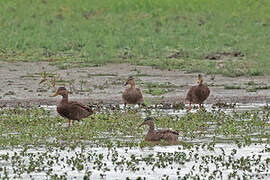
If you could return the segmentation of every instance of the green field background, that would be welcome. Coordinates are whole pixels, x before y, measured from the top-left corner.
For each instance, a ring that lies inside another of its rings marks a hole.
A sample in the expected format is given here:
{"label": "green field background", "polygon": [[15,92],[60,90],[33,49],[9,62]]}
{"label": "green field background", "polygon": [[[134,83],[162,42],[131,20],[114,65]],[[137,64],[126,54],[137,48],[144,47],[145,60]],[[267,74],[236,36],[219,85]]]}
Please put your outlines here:
{"label": "green field background", "polygon": [[[0,61],[51,61],[56,64],[71,63],[81,63],[86,66],[97,65],[114,62],[127,62],[142,65],[150,65],[158,68],[173,69],[180,69],[192,72],[219,73],[227,75],[261,75],[270,73],[270,62],[269,58],[270,52],[270,1],[265,0],[145,0],[0,0]],[[206,55],[215,53],[234,52],[239,51],[244,56],[236,60],[231,57],[227,57],[224,67],[220,70],[216,68],[218,62],[211,60],[205,60]],[[167,57],[176,52],[180,54],[171,60]],[[247,67],[247,71],[240,70]]]}

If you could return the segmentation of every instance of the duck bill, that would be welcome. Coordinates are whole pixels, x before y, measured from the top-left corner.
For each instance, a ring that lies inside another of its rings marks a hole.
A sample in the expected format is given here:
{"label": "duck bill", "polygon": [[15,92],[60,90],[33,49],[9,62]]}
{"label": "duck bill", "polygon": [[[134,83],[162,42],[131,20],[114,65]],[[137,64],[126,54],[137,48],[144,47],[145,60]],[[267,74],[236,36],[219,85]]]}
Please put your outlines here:
{"label": "duck bill", "polygon": [[51,96],[54,97],[58,95],[58,93],[56,92]]}
{"label": "duck bill", "polygon": [[128,84],[128,82],[125,82],[124,86],[127,86]]}
{"label": "duck bill", "polygon": [[203,81],[200,77],[197,81],[198,84],[202,83],[202,81]]}

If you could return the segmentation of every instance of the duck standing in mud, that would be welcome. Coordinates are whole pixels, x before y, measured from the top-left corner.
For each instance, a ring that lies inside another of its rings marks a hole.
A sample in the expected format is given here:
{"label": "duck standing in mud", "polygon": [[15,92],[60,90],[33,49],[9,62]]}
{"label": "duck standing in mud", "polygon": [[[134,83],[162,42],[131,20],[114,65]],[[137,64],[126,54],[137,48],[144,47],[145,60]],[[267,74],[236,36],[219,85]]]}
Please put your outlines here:
{"label": "duck standing in mud", "polygon": [[178,139],[179,133],[175,131],[171,130],[155,130],[153,119],[152,117],[149,117],[144,120],[144,122],[138,127],[145,125],[149,126],[149,129],[147,135],[145,137],[145,141],[152,142],[159,142],[163,140],[164,141],[168,142],[170,144],[177,144],[179,142]]}
{"label": "duck standing in mud", "polygon": [[143,97],[140,89],[139,88],[135,88],[135,79],[131,76],[130,76],[124,85],[125,86],[129,84],[131,86],[125,90],[122,95],[122,98],[124,102],[125,108],[126,106],[126,104],[139,104],[139,105],[143,103]]}
{"label": "duck standing in mud", "polygon": [[53,94],[53,97],[60,95],[62,96],[62,100],[60,102],[57,106],[57,111],[59,114],[61,116],[67,119],[68,119],[68,127],[70,127],[70,121],[72,120],[76,120],[78,121],[91,115],[93,112],[91,108],[84,105],[78,102],[74,101],[69,101],[68,98],[68,92],[65,87],[59,87],[57,91]]}
{"label": "duck standing in mud", "polygon": [[198,103],[201,110],[203,102],[207,99],[210,93],[210,91],[206,84],[205,86],[203,83],[203,79],[201,74],[198,75],[198,79],[197,81],[198,85],[196,86],[192,86],[188,92],[186,97],[185,100],[189,101],[189,113],[191,110],[191,104],[193,103]]}

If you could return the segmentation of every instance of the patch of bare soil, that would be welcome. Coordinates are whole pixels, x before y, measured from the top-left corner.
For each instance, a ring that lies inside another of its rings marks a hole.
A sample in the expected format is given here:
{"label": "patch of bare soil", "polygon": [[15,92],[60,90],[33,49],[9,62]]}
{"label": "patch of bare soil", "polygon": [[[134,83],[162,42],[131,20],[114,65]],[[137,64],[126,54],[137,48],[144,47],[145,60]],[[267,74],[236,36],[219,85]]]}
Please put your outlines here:
{"label": "patch of bare soil", "polygon": [[[156,103],[176,103],[183,102],[187,92],[190,87],[196,84],[197,74],[187,74],[178,70],[170,71],[154,69],[147,66],[136,66],[128,64],[110,64],[99,67],[74,68],[65,70],[61,70],[45,62],[31,63],[20,62],[14,63],[1,62],[0,67],[0,106],[14,106],[19,105],[23,106],[42,105],[54,105],[60,100],[60,96],[56,98],[50,97],[58,86],[65,86],[73,92],[70,96],[71,99],[80,101],[86,103],[122,104],[121,93],[126,89],[123,85],[126,79],[131,75],[135,76],[139,87],[143,90],[147,89],[145,82],[160,83],[170,83],[175,86],[170,87],[171,91],[159,96],[154,96],[150,94],[144,94],[145,101]],[[224,86],[237,85],[241,87],[251,81],[258,83],[264,83],[270,87],[269,76],[247,77],[239,77],[235,78],[225,77],[219,75],[215,77],[204,75],[205,82],[209,85],[211,92],[209,97],[205,103],[214,103],[219,102],[238,103],[269,102],[270,93],[270,89],[264,89],[253,92],[249,92],[245,89],[225,89]],[[45,71],[48,75],[46,82],[39,84],[43,77]],[[52,87],[54,83],[56,86]]]}

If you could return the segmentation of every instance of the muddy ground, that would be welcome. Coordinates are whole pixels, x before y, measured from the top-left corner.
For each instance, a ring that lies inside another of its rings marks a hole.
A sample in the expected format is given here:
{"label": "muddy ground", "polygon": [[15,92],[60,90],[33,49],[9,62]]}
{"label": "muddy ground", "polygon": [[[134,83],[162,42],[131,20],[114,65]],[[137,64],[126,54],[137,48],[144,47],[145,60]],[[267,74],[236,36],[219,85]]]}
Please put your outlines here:
{"label": "muddy ground", "polygon": [[[0,106],[7,106],[24,105],[26,106],[34,104],[39,105],[51,105],[56,104],[60,97],[55,98],[51,97],[55,89],[53,86],[53,79],[57,80],[56,87],[64,85],[74,93],[70,95],[70,99],[78,100],[84,103],[91,103],[122,104],[121,94],[126,88],[122,86],[129,75],[135,76],[139,86],[144,92],[144,97],[147,102],[158,103],[172,103],[183,102],[186,94],[188,90],[191,86],[196,84],[197,73],[188,74],[178,70],[169,71],[156,69],[146,66],[136,66],[128,64],[110,64],[98,67],[90,67],[66,69],[59,69],[55,66],[50,65],[46,62],[27,63],[23,62],[12,63],[0,62]],[[239,103],[248,103],[261,102],[268,103],[270,100],[270,85],[269,76],[245,77],[230,78],[219,75],[214,76],[208,75],[204,75],[204,80],[210,86],[211,93],[206,102],[210,104],[218,102]],[[148,88],[145,84],[146,82],[161,83],[171,83],[171,87],[167,87],[168,93],[157,96],[145,93]],[[53,74],[44,82],[39,84],[43,77],[42,72],[47,72],[44,74]]]}

